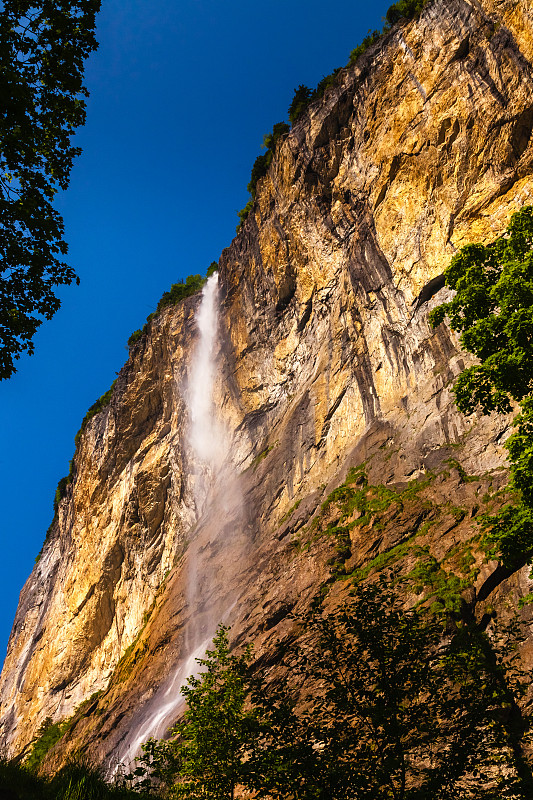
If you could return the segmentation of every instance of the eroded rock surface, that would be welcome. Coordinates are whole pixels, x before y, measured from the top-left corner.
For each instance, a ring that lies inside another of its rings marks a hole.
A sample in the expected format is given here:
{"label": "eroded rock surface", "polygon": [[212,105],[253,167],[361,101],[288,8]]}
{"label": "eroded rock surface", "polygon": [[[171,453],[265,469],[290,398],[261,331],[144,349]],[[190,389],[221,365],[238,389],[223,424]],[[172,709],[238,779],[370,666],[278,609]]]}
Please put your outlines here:
{"label": "eroded rock surface", "polygon": [[[23,589],[0,685],[2,740],[12,754],[29,743],[44,718],[63,719],[97,691],[104,693],[83,707],[55,754],[58,761],[82,745],[97,761],[117,762],[141,712],[189,652],[190,626],[207,633],[215,616],[231,620],[236,641],[254,640],[258,658],[266,658],[275,639],[295,635],[288,613],[304,609],[330,574],[337,543],[328,535],[309,537],[312,520],[324,532],[321,503],[352,467],[366,463],[369,485],[393,487],[397,495],[378,527],[371,521],[352,528],[347,569],[361,568],[412,538],[439,559],[468,548],[483,497],[505,482],[503,442],[509,431],[508,418],[462,417],[455,408],[450,386],[468,360],[444,324],[434,331],[427,324],[428,310],[448,296],[440,276],[456,249],[469,241],[490,241],[503,233],[513,211],[533,201],[533,13],[527,0],[432,0],[418,20],[395,27],[308,110],[281,143],[268,175],[259,183],[257,200],[241,231],[220,260],[221,311],[216,399],[228,444],[228,467],[218,475],[211,504],[199,510],[195,491],[197,470],[188,441],[185,389],[194,352],[196,296],[164,311],[132,350],[107,408],[89,422],[76,453],[74,477],[39,561]],[[519,573],[491,590],[496,598],[529,592],[527,574]],[[475,590],[480,593],[495,565],[477,563]],[[410,496],[400,494],[418,483],[425,488]],[[410,547],[401,553],[409,570]],[[197,583],[191,608],[191,575]]]}

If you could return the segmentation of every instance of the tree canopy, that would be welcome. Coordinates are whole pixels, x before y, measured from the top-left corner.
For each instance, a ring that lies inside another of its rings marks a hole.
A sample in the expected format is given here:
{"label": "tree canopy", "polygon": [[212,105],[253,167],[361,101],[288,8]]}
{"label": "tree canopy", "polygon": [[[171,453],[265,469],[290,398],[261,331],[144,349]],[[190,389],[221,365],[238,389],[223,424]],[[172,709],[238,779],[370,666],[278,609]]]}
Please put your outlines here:
{"label": "tree canopy", "polygon": [[9,378],[15,371],[14,361],[24,352],[32,353],[34,348],[32,340],[44,318],[50,319],[60,306],[60,300],[54,293],[54,287],[78,281],[74,270],[61,259],[67,252],[62,217],[52,205],[55,193],[67,187],[73,160],[81,150],[71,144],[72,133],[86,120],[85,97],[89,94],[83,84],[84,61],[97,46],[94,33],[96,16],[101,0],[4,0],[0,14],[0,68],[2,103],[0,119],[0,378]]}
{"label": "tree canopy", "polygon": [[219,628],[212,650],[199,662],[204,672],[182,689],[187,705],[183,720],[171,732],[173,739],[147,742],[140,765],[131,777],[143,778],[142,786],[167,784],[169,798],[231,800],[244,789],[255,798],[306,800],[462,800],[529,797],[533,784],[531,772],[520,747],[529,720],[519,711],[516,700],[523,691],[524,677],[515,664],[512,626],[489,639],[472,621],[448,619],[447,626],[420,606],[406,611],[391,587],[359,584],[340,608],[328,613],[319,608],[300,621],[302,637],[280,646],[274,655],[275,671],[252,662],[249,648],[240,657],[230,653],[227,628]]}
{"label": "tree canopy", "polygon": [[250,657],[249,647],[241,656],[230,655],[227,627],[220,625],[213,641],[213,650],[208,650],[204,659],[197,659],[202,671],[199,677],[189,676],[188,684],[181,689],[187,704],[183,720],[172,729],[173,741],[151,741],[143,746],[144,754],[135,774],[144,778],[144,785],[151,787],[150,775],[172,787],[169,796],[186,800],[233,800],[237,786],[244,782],[247,771],[248,753],[252,748],[258,730],[256,713],[244,705],[249,691],[248,668]]}
{"label": "tree canopy", "polygon": [[526,206],[514,214],[504,235],[489,245],[471,244],[464,247],[455,255],[445,273],[445,284],[456,292],[452,300],[435,308],[430,314],[430,321],[435,327],[447,317],[451,328],[460,333],[461,345],[478,358],[478,363],[464,370],[459,376],[454,387],[457,406],[464,413],[511,412],[514,403],[519,403],[520,411],[513,422],[515,430],[506,443],[510,465],[510,488],[515,494],[514,501],[503,506],[501,511],[484,519],[485,536],[484,543],[490,556],[501,560],[504,566],[513,569],[531,560],[533,553],[533,206]]}
{"label": "tree canopy", "polygon": [[455,255],[445,273],[446,285],[457,292],[452,300],[434,309],[430,314],[430,322],[437,326],[447,315],[451,329],[460,332],[463,347],[478,357],[480,363],[468,368],[461,373],[454,387],[458,408],[466,414],[478,409],[485,414],[493,411],[510,412],[513,401],[522,401],[533,390],[533,207],[525,207],[512,217],[505,235],[490,245],[471,244],[464,247]]}

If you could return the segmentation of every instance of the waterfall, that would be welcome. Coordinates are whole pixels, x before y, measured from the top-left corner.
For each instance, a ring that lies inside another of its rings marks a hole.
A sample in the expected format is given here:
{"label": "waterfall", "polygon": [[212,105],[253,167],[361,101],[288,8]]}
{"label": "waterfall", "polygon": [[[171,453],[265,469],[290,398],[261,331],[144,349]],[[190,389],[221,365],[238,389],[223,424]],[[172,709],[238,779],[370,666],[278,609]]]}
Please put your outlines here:
{"label": "waterfall", "polygon": [[[230,585],[242,549],[235,531],[239,529],[242,503],[235,474],[229,463],[229,435],[217,417],[214,396],[217,373],[216,361],[218,337],[218,274],[214,273],[205,284],[195,320],[198,336],[191,363],[185,396],[188,412],[187,444],[189,448],[190,472],[197,522],[187,553],[187,595],[188,617],[183,635],[182,659],[168,681],[161,686],[137,717],[130,733],[123,742],[120,760],[126,766],[132,765],[144,742],[150,737],[161,738],[179,714],[185,702],[180,690],[191,674],[198,674],[197,658],[201,658],[213,639],[218,623],[226,620],[234,605]],[[227,555],[220,555],[220,539],[227,547]],[[224,579],[220,582],[221,562]]]}
{"label": "waterfall", "polygon": [[215,353],[218,329],[218,273],[215,272],[208,280],[202,292],[202,300],[196,316],[196,323],[199,334],[190,373],[186,395],[190,421],[189,428],[189,441],[195,457],[198,463],[211,468],[218,466],[223,455],[221,436],[221,426],[217,423],[213,397],[216,372]]}

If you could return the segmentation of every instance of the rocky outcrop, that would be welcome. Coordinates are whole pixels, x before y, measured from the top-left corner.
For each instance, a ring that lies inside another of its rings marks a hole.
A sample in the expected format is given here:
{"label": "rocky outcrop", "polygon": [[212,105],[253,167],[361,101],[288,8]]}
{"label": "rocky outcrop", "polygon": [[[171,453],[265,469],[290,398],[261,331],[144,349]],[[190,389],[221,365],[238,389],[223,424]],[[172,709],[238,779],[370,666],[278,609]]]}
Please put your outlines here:
{"label": "rocky outcrop", "polygon": [[[0,683],[2,739],[11,754],[24,749],[45,717],[64,719],[96,691],[101,695],[85,705],[55,752],[58,759],[82,745],[99,761],[117,762],[140,715],[190,651],[190,628],[207,634],[215,617],[231,620],[235,640],[254,639],[258,658],[266,658],[276,638],[294,635],[288,612],[303,609],[330,574],[339,550],[331,538],[309,534],[328,527],[320,505],[351,467],[365,463],[370,486],[389,485],[396,495],[384,517],[353,528],[345,569],[363,568],[379,555],[413,539],[439,560],[468,546],[482,499],[505,480],[502,444],[508,432],[508,418],[463,418],[455,408],[450,386],[468,359],[446,327],[428,328],[427,310],[447,297],[441,276],[454,251],[468,241],[491,241],[503,232],[513,211],[533,201],[533,16],[527,0],[431,0],[418,20],[395,27],[314,104],[281,142],[267,176],[260,181],[253,210],[220,261],[221,310],[216,398],[227,441],[227,466],[215,477],[211,503],[198,507],[197,471],[187,434],[186,385],[194,350],[197,295],[162,313],[133,348],[117,382],[110,405],[88,423],[76,454],[74,477],[40,559],[23,590]],[[528,593],[528,579],[521,573],[490,589],[491,599],[504,592]],[[472,592],[480,593],[494,567],[473,555]],[[409,570],[410,549],[401,552]]]}

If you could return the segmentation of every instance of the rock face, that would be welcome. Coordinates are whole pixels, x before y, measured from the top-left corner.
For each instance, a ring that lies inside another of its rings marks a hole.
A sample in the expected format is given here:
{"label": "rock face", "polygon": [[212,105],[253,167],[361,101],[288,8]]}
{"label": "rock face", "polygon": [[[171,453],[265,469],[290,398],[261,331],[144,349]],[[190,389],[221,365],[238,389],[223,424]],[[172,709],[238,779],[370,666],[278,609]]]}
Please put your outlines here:
{"label": "rock face", "polygon": [[[395,27],[314,103],[281,142],[267,176],[261,180],[252,212],[219,263],[220,313],[214,391],[225,455],[224,467],[209,475],[211,490],[199,496],[202,468],[191,448],[186,388],[196,351],[198,294],[163,312],[131,351],[108,406],[88,423],[76,452],[74,476],[38,563],[23,589],[0,684],[1,737],[10,754],[22,751],[46,717],[61,721],[77,711],[70,729],[54,750],[57,763],[80,746],[110,767],[131,756],[136,740],[161,704],[161,692],[190,665],[185,663],[222,619],[231,621],[234,641],[254,640],[257,655],[266,659],[274,640],[295,634],[287,613],[304,609],[330,575],[336,542],[309,533],[327,527],[321,503],[352,466],[366,465],[370,486],[388,485],[396,495],[389,508],[353,529],[345,569],[371,565],[373,558],[417,537],[417,545],[441,560],[471,540],[482,497],[505,482],[503,442],[510,426],[507,418],[462,417],[455,408],[450,386],[468,360],[447,328],[429,329],[427,311],[447,298],[440,276],[457,248],[470,241],[492,241],[505,230],[512,212],[533,201],[533,12],[527,0],[431,0],[417,20]],[[479,603],[529,591],[525,572],[503,581],[477,555],[470,596]],[[331,588],[331,598],[343,595],[340,582]]]}

